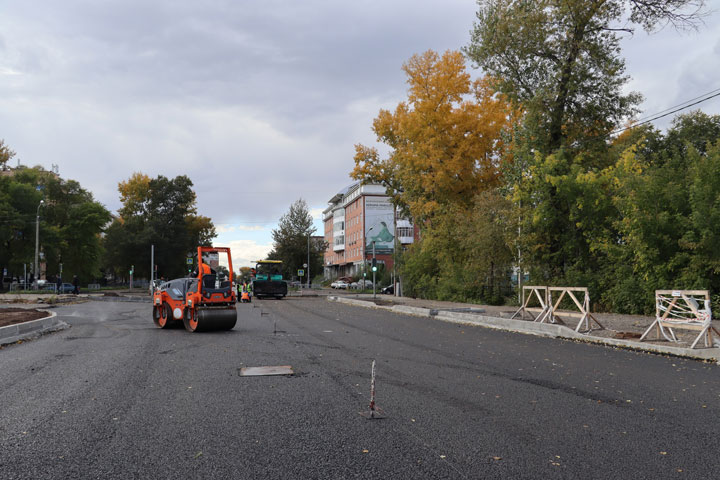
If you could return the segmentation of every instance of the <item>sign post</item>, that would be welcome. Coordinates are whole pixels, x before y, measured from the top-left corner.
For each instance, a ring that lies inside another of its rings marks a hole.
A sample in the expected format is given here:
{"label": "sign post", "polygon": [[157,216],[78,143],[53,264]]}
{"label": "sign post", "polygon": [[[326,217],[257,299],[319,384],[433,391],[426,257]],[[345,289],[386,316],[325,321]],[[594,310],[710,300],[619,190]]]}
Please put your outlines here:
{"label": "sign post", "polygon": [[303,277],[305,272],[304,271],[303,269],[298,269],[297,274],[298,272],[298,277],[300,277],[300,293],[302,297],[302,277]]}

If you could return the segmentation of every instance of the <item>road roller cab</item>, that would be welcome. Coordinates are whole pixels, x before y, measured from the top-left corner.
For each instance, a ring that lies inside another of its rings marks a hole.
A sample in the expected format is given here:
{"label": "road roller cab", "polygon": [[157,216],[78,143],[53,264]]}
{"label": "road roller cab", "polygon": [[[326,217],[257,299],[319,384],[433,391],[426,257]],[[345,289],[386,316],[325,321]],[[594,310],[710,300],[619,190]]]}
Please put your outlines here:
{"label": "road roller cab", "polygon": [[225,247],[198,247],[196,268],[189,278],[182,278],[169,281],[161,285],[153,295],[153,319],[158,328],[168,328],[181,322],[187,331],[228,330],[235,326],[237,317],[236,304],[237,299],[233,287],[233,273],[230,249]]}

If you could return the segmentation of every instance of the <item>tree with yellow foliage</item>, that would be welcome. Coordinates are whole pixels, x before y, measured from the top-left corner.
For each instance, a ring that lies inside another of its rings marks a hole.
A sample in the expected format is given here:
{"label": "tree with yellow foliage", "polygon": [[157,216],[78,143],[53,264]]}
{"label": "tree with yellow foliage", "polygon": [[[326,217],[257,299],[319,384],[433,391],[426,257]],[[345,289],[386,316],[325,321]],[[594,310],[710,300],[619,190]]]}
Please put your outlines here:
{"label": "tree with yellow foliage", "polygon": [[381,160],[377,148],[356,144],[355,167],[351,175],[354,179],[380,183],[388,187],[388,192],[395,204],[418,221],[429,219],[441,211],[443,206],[461,206],[467,208],[472,205],[475,194],[498,185],[500,156],[504,146],[501,133],[510,126],[512,110],[505,98],[491,89],[489,79],[485,78],[473,81],[466,70],[464,57],[458,51],[447,51],[441,56],[431,50],[413,57],[403,65],[409,87],[408,99],[398,105],[393,113],[382,109],[372,125],[378,140],[391,148],[389,156]]}

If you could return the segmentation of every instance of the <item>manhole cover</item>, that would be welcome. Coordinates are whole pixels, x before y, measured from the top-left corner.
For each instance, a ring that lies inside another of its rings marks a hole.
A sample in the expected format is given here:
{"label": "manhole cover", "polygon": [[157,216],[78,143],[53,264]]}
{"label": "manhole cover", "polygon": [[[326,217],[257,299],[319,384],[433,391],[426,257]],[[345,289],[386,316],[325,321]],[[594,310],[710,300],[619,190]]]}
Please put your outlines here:
{"label": "manhole cover", "polygon": [[272,366],[250,367],[240,368],[240,376],[259,376],[282,375],[293,375],[294,373],[290,365],[286,365],[282,366]]}

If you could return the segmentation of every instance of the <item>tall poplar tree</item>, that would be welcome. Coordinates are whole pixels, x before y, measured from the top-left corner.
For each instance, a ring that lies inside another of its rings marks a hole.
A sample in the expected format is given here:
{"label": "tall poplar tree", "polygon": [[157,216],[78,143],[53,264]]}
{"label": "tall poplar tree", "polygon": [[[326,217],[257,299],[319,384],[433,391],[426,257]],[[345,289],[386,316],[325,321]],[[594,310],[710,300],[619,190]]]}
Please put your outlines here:
{"label": "tall poplar tree", "polygon": [[623,121],[633,115],[641,98],[638,93],[625,93],[621,90],[628,80],[620,48],[621,33],[632,34],[637,25],[650,32],[669,23],[681,28],[695,27],[702,16],[703,0],[479,0],[479,9],[469,45],[464,51],[493,81],[493,85],[512,101],[522,106],[525,112],[524,126],[530,130],[530,147],[546,155],[554,152],[562,146],[577,148],[605,142],[607,134]]}
{"label": "tall poplar tree", "polygon": [[272,229],[273,249],[269,254],[267,258],[283,261],[283,274],[285,278],[291,278],[296,274],[298,269],[302,269],[308,258],[308,251],[310,258],[311,275],[316,275],[322,272],[322,255],[326,248],[326,242],[314,242],[311,237],[316,230],[313,224],[313,219],[309,212],[307,203],[304,199],[299,199],[290,206],[289,211],[280,218],[277,229]]}

